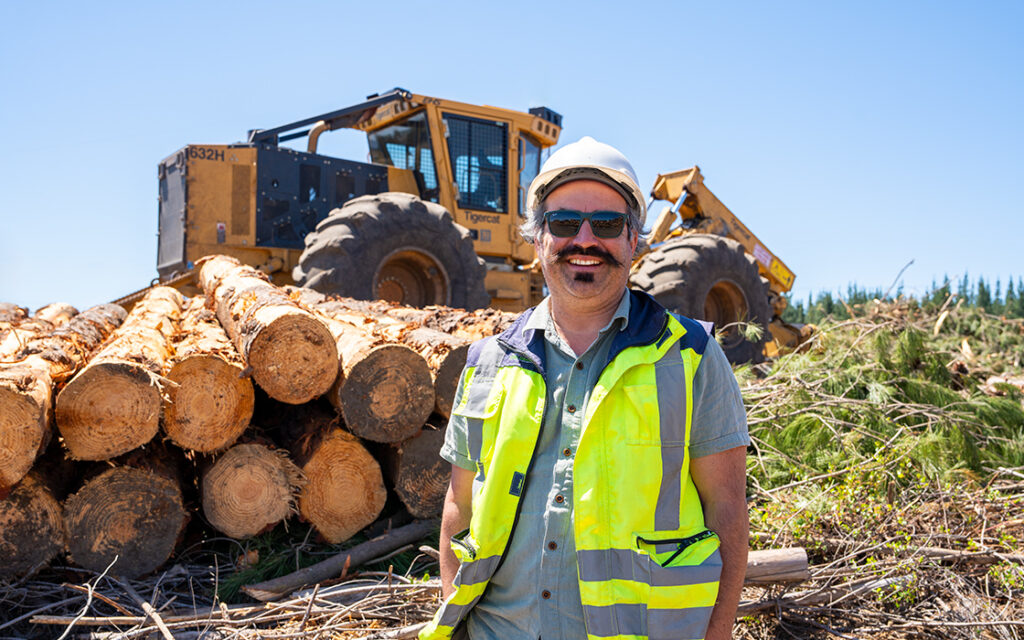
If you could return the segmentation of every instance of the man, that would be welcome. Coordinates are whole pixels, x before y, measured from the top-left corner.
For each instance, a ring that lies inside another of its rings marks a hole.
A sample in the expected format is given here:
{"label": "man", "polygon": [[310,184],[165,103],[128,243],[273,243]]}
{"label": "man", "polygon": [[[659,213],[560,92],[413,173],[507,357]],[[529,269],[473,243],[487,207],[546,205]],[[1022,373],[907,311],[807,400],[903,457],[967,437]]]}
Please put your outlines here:
{"label": "man", "polygon": [[645,202],[631,165],[618,150],[586,137],[552,154],[528,190],[524,236],[535,244],[550,295],[500,335],[472,345],[441,455],[453,464],[441,529],[441,575],[445,602],[419,637],[517,640],[598,638],[729,639],[746,565],[748,525],[745,497],[745,448],[749,441],[738,387],[723,352],[701,323],[669,314],[648,295],[626,289],[629,270],[645,218]]}

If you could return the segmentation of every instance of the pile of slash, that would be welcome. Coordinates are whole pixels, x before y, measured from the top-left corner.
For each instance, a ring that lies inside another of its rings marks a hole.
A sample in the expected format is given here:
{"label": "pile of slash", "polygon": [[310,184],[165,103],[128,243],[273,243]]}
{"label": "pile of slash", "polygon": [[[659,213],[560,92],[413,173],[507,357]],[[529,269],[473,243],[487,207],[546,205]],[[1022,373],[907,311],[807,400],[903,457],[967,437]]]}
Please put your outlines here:
{"label": "pile of slash", "polygon": [[[1024,324],[961,306],[953,297],[940,307],[925,307],[912,300],[871,303],[856,309],[852,320],[821,323],[811,340],[794,352],[765,363],[735,369],[747,407],[752,444],[747,460],[752,550],[795,548],[806,550],[810,569],[790,579],[757,580],[748,569],[735,638],[1024,638]],[[188,536],[170,561],[152,574],[129,579],[105,567],[82,568],[60,558],[42,570],[0,585],[0,637],[181,638],[412,638],[438,604],[436,532],[431,521],[410,521],[407,508],[389,506],[380,513],[389,517],[341,544],[328,544],[312,525],[296,523],[244,538]]]}

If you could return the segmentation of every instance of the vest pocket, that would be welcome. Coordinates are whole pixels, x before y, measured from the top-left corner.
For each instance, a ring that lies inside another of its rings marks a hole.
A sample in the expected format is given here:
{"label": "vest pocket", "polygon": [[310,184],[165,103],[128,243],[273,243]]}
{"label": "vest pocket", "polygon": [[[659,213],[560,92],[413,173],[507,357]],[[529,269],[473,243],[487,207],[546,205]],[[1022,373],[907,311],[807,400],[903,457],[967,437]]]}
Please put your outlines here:
{"label": "vest pocket", "polygon": [[501,407],[504,396],[504,388],[499,388],[494,394],[494,378],[474,377],[465,392],[463,401],[452,410],[452,414],[465,420],[469,434],[470,457],[487,466],[492,456],[497,427],[496,421],[491,419],[496,415]]}
{"label": "vest pocket", "polygon": [[677,532],[645,532],[636,534],[636,544],[640,553],[647,556],[649,575],[650,592],[647,601],[648,636],[652,639],[685,638],[699,638],[704,636],[717,596],[722,565],[717,534],[705,529],[688,536],[682,536]]}
{"label": "vest pocket", "polygon": [[461,563],[471,562],[476,558],[477,552],[476,546],[471,539],[469,535],[469,529],[467,528],[453,535],[450,539],[450,545],[454,553]]}
{"label": "vest pocket", "polygon": [[623,385],[623,392],[633,409],[632,415],[624,411],[622,416],[623,420],[622,427],[627,444],[634,445],[660,445],[661,437],[657,418],[659,414],[657,385],[651,384]]}

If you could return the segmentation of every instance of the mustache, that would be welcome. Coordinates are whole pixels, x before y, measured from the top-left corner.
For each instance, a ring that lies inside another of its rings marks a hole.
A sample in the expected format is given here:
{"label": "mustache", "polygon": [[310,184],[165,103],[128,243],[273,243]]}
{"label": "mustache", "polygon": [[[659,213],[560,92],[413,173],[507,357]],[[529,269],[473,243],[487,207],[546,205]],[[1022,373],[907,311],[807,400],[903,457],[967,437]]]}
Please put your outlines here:
{"label": "mustache", "polygon": [[615,267],[620,267],[623,265],[614,256],[605,250],[597,246],[587,247],[582,247],[578,245],[570,245],[556,252],[556,256],[559,261],[565,261],[574,256],[598,258]]}

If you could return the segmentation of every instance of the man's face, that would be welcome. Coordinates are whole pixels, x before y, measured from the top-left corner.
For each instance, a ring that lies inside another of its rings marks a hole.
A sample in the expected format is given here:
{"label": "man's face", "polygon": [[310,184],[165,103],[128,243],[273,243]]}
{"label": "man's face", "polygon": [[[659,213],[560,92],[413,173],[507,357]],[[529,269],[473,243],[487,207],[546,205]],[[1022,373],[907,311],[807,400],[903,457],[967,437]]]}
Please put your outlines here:
{"label": "man's face", "polygon": [[[559,302],[580,304],[588,307],[609,305],[617,302],[626,286],[632,257],[637,243],[636,234],[630,232],[627,225],[618,237],[608,239],[595,236],[589,222],[584,220],[576,236],[566,238],[553,236],[545,223],[537,243],[537,252],[545,279],[552,297]],[[599,211],[627,212],[627,206],[621,195],[614,189],[602,183],[588,180],[578,180],[558,186],[545,201],[547,211],[566,209],[584,212]]]}

